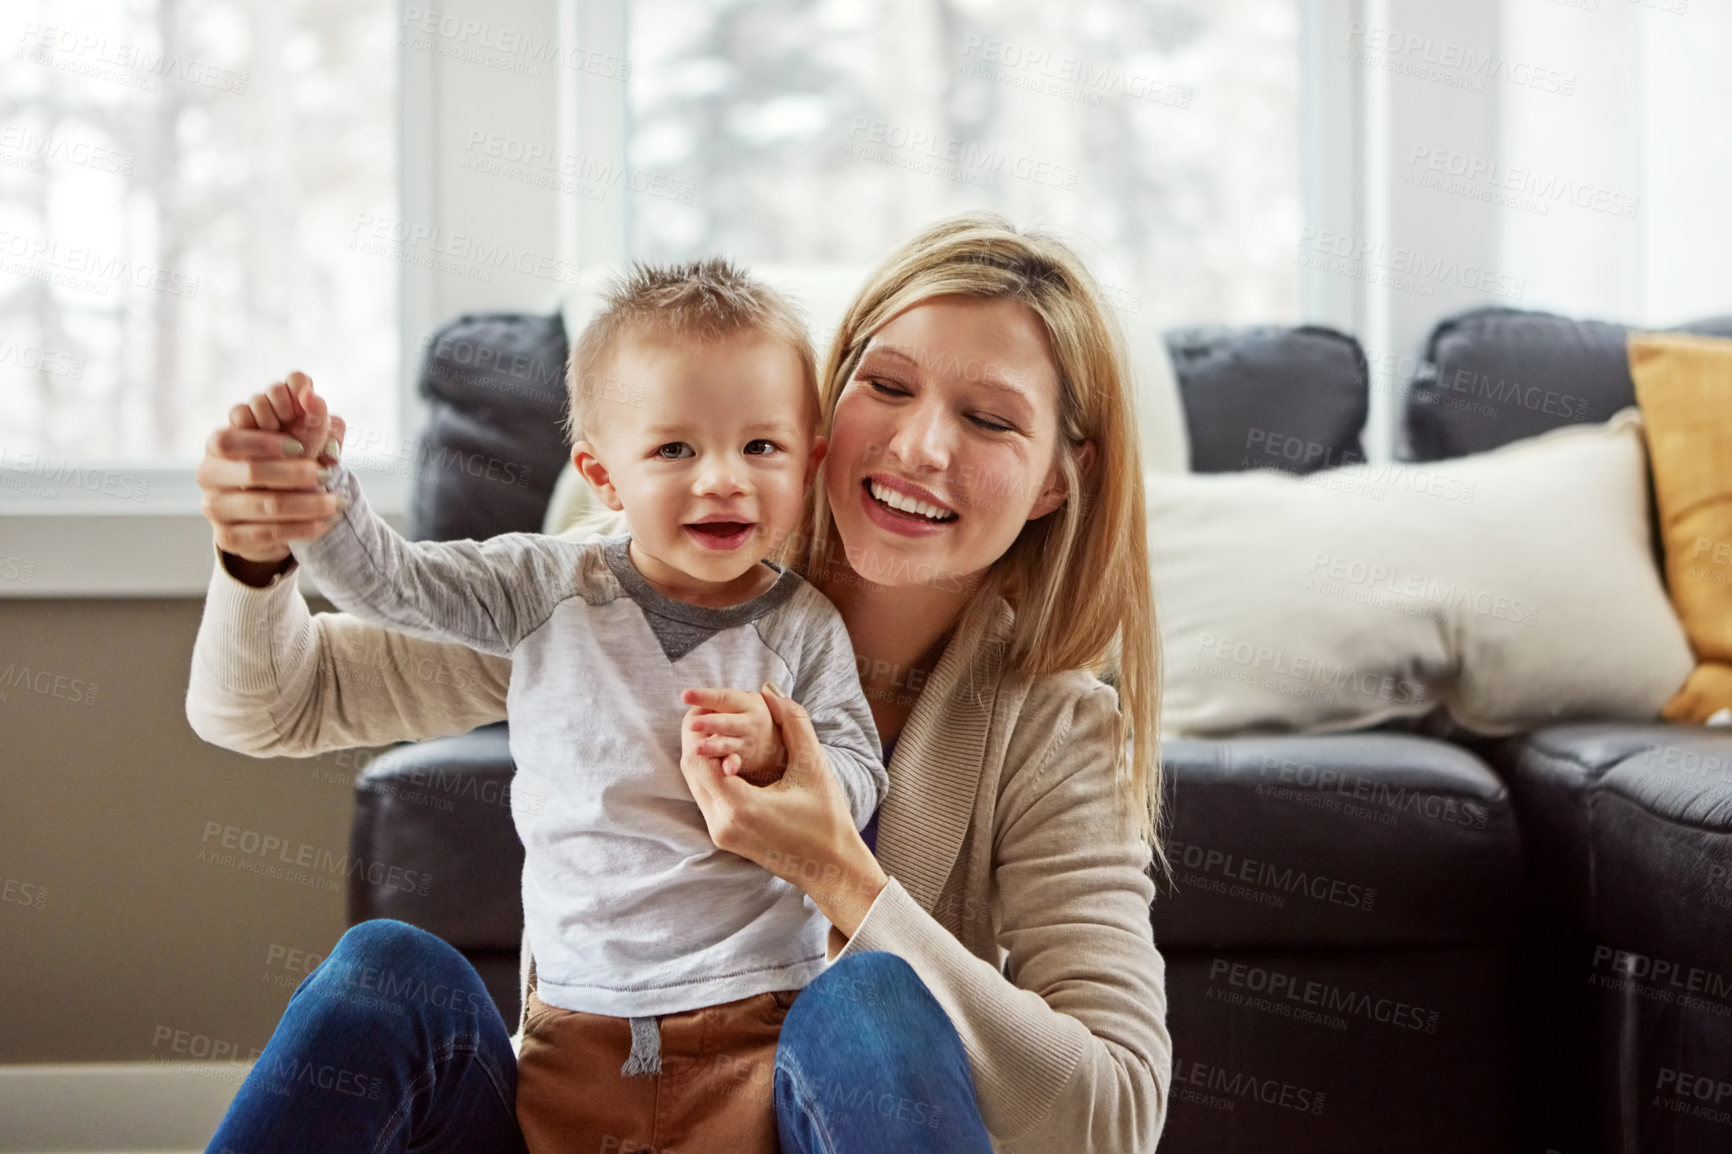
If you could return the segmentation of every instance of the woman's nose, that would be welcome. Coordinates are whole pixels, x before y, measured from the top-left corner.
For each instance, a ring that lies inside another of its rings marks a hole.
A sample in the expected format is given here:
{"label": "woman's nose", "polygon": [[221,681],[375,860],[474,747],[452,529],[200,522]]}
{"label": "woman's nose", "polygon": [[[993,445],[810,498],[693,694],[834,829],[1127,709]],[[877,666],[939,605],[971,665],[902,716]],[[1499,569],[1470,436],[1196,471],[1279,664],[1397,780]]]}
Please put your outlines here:
{"label": "woman's nose", "polygon": [[886,446],[886,453],[911,469],[940,470],[949,464],[953,423],[947,409],[937,401],[923,399],[921,403],[901,409],[895,416],[896,423]]}

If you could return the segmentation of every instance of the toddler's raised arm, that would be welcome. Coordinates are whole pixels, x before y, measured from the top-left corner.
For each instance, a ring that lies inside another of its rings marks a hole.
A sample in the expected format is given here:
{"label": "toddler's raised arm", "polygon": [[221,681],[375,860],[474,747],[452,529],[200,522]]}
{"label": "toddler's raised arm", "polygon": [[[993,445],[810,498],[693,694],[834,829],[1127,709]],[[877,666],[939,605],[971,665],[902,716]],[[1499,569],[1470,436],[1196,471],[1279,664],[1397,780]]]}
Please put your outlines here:
{"label": "toddler's raised arm", "polygon": [[314,539],[291,541],[290,550],[332,602],[353,615],[431,640],[457,641],[486,653],[507,656],[521,639],[546,621],[557,604],[575,593],[582,546],[566,539],[512,532],[485,541],[409,542],[372,511],[353,472],[341,464],[333,467],[329,489],[350,499],[350,506],[328,532]]}

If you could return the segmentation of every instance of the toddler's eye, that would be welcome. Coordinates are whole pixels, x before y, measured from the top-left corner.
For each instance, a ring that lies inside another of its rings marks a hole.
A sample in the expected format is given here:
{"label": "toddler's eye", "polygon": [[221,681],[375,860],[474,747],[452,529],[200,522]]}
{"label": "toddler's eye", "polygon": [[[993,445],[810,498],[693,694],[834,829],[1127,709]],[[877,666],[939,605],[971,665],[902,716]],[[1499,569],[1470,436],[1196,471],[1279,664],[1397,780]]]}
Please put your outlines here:
{"label": "toddler's eye", "polygon": [[[747,455],[767,455],[776,451],[778,447],[774,442],[767,439],[755,439],[747,444],[746,449]],[[765,447],[754,454],[753,446],[763,446]]]}
{"label": "toddler's eye", "polygon": [[[690,452],[690,446],[682,442],[675,442],[661,445],[656,451],[658,456],[662,459],[668,460],[681,459],[685,454]],[[669,449],[675,450],[674,455],[669,455]]]}

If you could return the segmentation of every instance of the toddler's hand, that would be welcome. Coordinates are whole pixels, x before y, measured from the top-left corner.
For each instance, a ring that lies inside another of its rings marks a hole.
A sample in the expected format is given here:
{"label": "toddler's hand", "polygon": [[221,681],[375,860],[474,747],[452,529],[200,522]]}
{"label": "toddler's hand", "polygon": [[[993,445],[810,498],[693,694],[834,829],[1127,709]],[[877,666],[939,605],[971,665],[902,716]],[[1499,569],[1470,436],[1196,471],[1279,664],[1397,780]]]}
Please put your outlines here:
{"label": "toddler's hand", "polygon": [[690,707],[682,721],[682,754],[719,760],[722,773],[740,777],[754,785],[766,785],[780,779],[786,761],[782,738],[760,693],[723,689],[686,689],[680,699]]}
{"label": "toddler's hand", "polygon": [[253,395],[246,403],[234,406],[230,411],[230,425],[235,428],[278,432],[301,442],[304,456],[313,457],[322,465],[336,464],[345,430],[342,418],[329,413],[325,400],[317,394],[310,378],[299,372],[292,372],[285,381],[271,385],[267,390]]}

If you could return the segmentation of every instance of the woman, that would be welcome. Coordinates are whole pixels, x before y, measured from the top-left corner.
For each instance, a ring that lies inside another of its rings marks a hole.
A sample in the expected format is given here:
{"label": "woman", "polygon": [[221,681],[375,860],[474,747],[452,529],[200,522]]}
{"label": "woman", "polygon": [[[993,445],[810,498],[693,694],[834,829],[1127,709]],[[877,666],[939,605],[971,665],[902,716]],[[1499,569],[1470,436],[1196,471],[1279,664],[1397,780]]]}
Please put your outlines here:
{"label": "woman", "polygon": [[[810,530],[787,559],[841,609],[889,762],[890,794],[871,826],[856,832],[801,709],[782,706],[790,766],[781,782],[763,789],[687,771],[714,840],[803,888],[832,923],[832,965],[787,1011],[771,1082],[784,1151],[1152,1151],[1164,1121],[1171,1061],[1161,959],[1151,940],[1149,864],[1159,817],[1156,656],[1132,390],[1119,342],[1088,273],[1061,242],[1019,233],[994,216],[968,215],[942,222],[899,247],[863,287],[835,336],[820,388],[829,449],[808,507]],[[258,755],[294,755],[457,733],[503,718],[510,663],[308,610],[283,577],[290,541],[336,511],[305,460],[286,460],[275,414],[265,410],[213,435],[200,475],[220,555],[196,649],[187,716],[206,740]],[[354,926],[299,990],[212,1146],[259,1152],[318,1140],[327,1149],[522,1149],[511,1112],[515,1069],[502,1021],[418,1003],[387,1013],[344,993],[346,976],[372,967],[480,987],[471,967],[442,941],[391,921]],[[379,1085],[372,1099],[317,1097],[284,1075],[313,1064],[361,1066]],[[935,516],[893,508],[910,496],[937,508]],[[451,675],[418,678],[431,656]],[[1113,662],[1117,690],[1094,675]]]}

